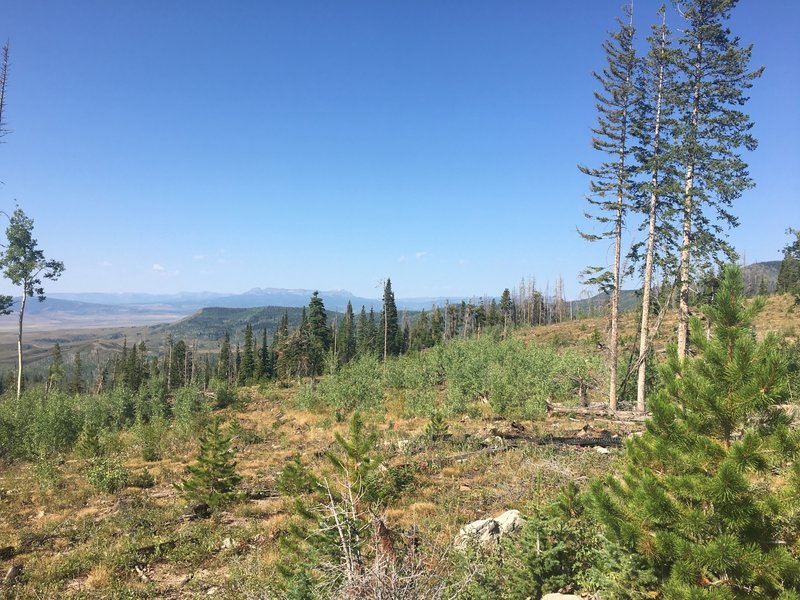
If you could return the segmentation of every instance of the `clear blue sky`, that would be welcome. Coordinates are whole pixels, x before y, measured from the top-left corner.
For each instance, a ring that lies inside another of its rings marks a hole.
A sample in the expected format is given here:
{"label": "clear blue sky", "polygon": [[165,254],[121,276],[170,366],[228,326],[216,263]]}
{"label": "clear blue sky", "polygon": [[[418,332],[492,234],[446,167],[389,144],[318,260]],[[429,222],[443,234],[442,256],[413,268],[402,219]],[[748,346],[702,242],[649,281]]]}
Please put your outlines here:
{"label": "clear blue sky", "polygon": [[[11,39],[11,59],[6,120],[13,131],[0,148],[0,208],[11,211],[15,200],[35,221],[36,237],[48,255],[65,261],[68,270],[49,291],[244,291],[253,287],[345,288],[359,295],[376,296],[378,280],[390,275],[397,296],[498,294],[531,274],[542,284],[563,275],[570,297],[579,293],[578,273],[585,265],[600,262],[608,249],[578,239],[588,183],[575,166],[600,160],[590,148],[590,129],[595,123],[592,70],[603,68],[602,43],[620,11],[621,0],[534,1],[530,0],[277,1],[225,2],[175,1],[1,1],[0,39]],[[742,0],[730,25],[743,41],[754,44],[754,64],[767,66],[748,106],[761,147],[747,158],[758,187],[742,196],[734,210],[743,223],[730,237],[748,262],[779,259],[786,226],[800,227],[797,175],[800,170],[800,3],[796,0]],[[661,2],[636,0],[641,34]]]}

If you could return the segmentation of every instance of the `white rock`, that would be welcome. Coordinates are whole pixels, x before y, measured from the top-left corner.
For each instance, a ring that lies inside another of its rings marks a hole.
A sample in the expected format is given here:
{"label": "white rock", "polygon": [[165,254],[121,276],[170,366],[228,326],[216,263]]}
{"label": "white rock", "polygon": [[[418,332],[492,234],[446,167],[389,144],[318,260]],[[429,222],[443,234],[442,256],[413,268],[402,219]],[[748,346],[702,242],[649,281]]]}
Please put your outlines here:
{"label": "white rock", "polygon": [[499,543],[501,536],[520,530],[525,523],[518,510],[510,510],[494,518],[478,520],[463,526],[454,540],[454,546],[462,550],[472,542],[482,546]]}
{"label": "white rock", "polygon": [[572,594],[550,593],[542,596],[541,600],[583,600],[580,596]]}
{"label": "white rock", "polygon": [[525,524],[525,519],[523,518],[518,510],[508,510],[494,519],[498,523],[501,535],[507,534],[521,530]]}
{"label": "white rock", "polygon": [[594,449],[596,453],[601,454],[609,454],[609,449],[605,447],[599,446],[595,446]]}

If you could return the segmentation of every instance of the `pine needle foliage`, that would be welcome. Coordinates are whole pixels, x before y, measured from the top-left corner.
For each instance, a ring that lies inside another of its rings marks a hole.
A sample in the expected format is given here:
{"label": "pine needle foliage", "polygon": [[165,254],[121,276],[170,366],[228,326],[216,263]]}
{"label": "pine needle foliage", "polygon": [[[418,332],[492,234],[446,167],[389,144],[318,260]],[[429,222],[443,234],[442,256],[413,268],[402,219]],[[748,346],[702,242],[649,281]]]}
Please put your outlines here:
{"label": "pine needle foliage", "polygon": [[241,479],[236,472],[236,464],[230,442],[230,437],[224,434],[219,419],[213,419],[200,438],[200,446],[196,464],[188,467],[189,477],[174,486],[187,501],[204,503],[213,510],[227,505],[239,499],[241,494],[236,490]]}
{"label": "pine needle foliage", "polygon": [[442,439],[449,434],[449,426],[441,413],[437,412],[432,415],[432,416],[425,428],[425,435],[434,440]]}
{"label": "pine needle foliage", "polygon": [[278,484],[281,493],[295,497],[294,518],[289,527],[289,534],[281,539],[284,559],[279,567],[286,596],[290,597],[302,588],[306,591],[298,597],[351,597],[341,591],[350,589],[369,572],[379,555],[374,546],[375,532],[383,522],[382,514],[387,505],[412,483],[413,475],[402,470],[389,468],[380,470],[381,458],[375,450],[378,434],[367,426],[357,411],[352,417],[347,435],[335,434],[335,445],[326,454],[328,469],[314,474],[298,460],[288,464],[281,474]]}
{"label": "pine needle foliage", "polygon": [[608,537],[642,556],[658,574],[666,598],[689,599],[797,598],[800,590],[800,562],[798,556],[800,500],[800,465],[793,464],[800,449],[800,433],[791,427],[791,418],[776,407],[787,399],[787,369],[775,336],[757,342],[752,329],[753,318],[763,306],[763,298],[745,305],[740,268],[731,265],[724,270],[713,304],[704,310],[712,331],[709,337],[699,319],[694,317],[690,334],[698,355],[681,361],[674,347],[662,369],[664,386],[653,400],[645,434],[628,442],[628,467],[623,477],[594,482],[590,502]]}

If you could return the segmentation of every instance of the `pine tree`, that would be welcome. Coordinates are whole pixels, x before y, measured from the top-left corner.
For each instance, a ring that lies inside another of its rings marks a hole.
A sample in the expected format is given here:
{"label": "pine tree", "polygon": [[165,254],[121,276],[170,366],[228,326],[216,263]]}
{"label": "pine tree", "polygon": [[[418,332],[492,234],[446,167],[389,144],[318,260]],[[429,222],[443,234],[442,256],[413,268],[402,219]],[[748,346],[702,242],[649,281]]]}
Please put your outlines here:
{"label": "pine tree", "polygon": [[746,164],[741,156],[741,149],[754,150],[758,143],[750,132],[752,121],[740,108],[748,100],[745,94],[764,69],[750,70],[751,46],[741,48],[739,38],[733,37],[725,25],[738,0],[688,0],[681,4],[681,13],[686,21],[676,54],[677,67],[683,78],[679,84],[675,140],[685,172],[681,216],[681,243],[679,263],[678,352],[681,358],[688,356],[691,265],[722,254],[732,260],[736,254],[723,238],[724,228],[739,224],[729,209],[743,191],[753,186]]}
{"label": "pine tree", "polygon": [[327,322],[327,313],[318,291],[314,291],[308,305],[307,317],[304,321],[304,326],[301,326],[301,332],[308,337],[308,363],[310,370],[310,374],[313,378],[322,373],[324,365],[325,355],[331,347],[331,331]]}
{"label": "pine tree", "polygon": [[241,367],[242,358],[240,346],[237,342],[235,349],[233,364],[233,372],[231,376],[231,381],[234,382],[238,381],[238,378]]}
{"label": "pine tree", "polygon": [[514,324],[514,307],[509,288],[505,288],[501,295],[499,306],[505,335],[509,326]]}
{"label": "pine tree", "polygon": [[705,312],[711,326],[710,339],[698,318],[692,320],[691,341],[699,353],[698,357],[681,359],[674,345],[662,370],[664,386],[651,401],[652,418],[648,421],[646,434],[628,441],[628,465],[623,478],[610,477],[592,486],[591,502],[609,537],[645,558],[661,578],[665,597],[679,599],[710,598],[797,598],[792,594],[781,596],[782,591],[800,592],[800,562],[795,555],[800,532],[795,516],[800,508],[800,469],[793,460],[800,448],[800,433],[790,427],[791,417],[774,407],[787,399],[787,372],[776,335],[757,343],[751,324],[764,303],[760,297],[745,306],[740,268],[730,265],[724,272],[713,304]]}
{"label": "pine tree", "polygon": [[60,387],[64,377],[64,368],[62,355],[60,345],[56,342],[53,347],[51,353],[51,363],[48,369],[47,388],[48,392],[54,389],[58,389]]}
{"label": "pine tree", "polygon": [[388,277],[384,285],[383,298],[383,308],[381,317],[383,348],[383,353],[384,360],[389,356],[395,356],[401,353],[402,347],[402,332],[399,327],[398,314],[393,291],[392,292],[391,281]]}
{"label": "pine tree", "polygon": [[337,343],[339,346],[338,353],[341,364],[345,364],[351,361],[355,357],[357,348],[356,324],[351,302],[348,301],[344,317],[337,338]]}
{"label": "pine tree", "polygon": [[783,257],[777,278],[776,287],[776,293],[791,293],[795,295],[797,303],[800,303],[800,230],[796,230],[789,228],[786,233],[789,235],[794,235],[796,239],[784,248]]}
{"label": "pine tree", "polygon": [[262,332],[262,342],[259,354],[259,362],[258,375],[259,379],[268,379],[272,377],[271,353],[267,338],[267,331],[265,327]]}
{"label": "pine tree", "polygon": [[232,369],[231,362],[231,350],[229,333],[226,330],[220,349],[217,368],[217,376],[223,381],[227,383],[231,382]]}
{"label": "pine tree", "polygon": [[133,344],[127,358],[127,360],[123,359],[124,378],[126,387],[133,391],[137,391],[141,382],[140,364],[139,363],[138,350],[136,344]]}
{"label": "pine tree", "polygon": [[644,413],[645,405],[647,362],[651,336],[650,315],[654,272],[657,266],[664,272],[672,273],[674,269],[674,240],[679,237],[673,225],[675,209],[675,196],[679,193],[678,174],[671,137],[674,126],[675,99],[674,94],[675,82],[674,53],[670,47],[671,33],[666,23],[666,8],[662,6],[659,12],[662,24],[653,26],[651,34],[648,38],[649,50],[641,62],[638,80],[640,90],[634,124],[634,131],[637,143],[634,151],[641,173],[647,180],[638,186],[635,208],[646,216],[647,241],[635,245],[631,253],[634,263],[640,259],[639,252],[644,245],[642,300],[642,313],[640,325],[637,383],[637,410]]}
{"label": "pine tree", "polygon": [[368,334],[368,322],[366,310],[364,305],[362,305],[357,321],[356,332],[356,352],[358,356],[363,356],[369,353],[371,349]]}
{"label": "pine tree", "polygon": [[423,308],[415,322],[413,327],[410,332],[410,336],[409,346],[410,350],[421,350],[432,346],[431,328],[427,314]]}
{"label": "pine tree", "polygon": [[441,343],[443,336],[443,320],[441,312],[438,306],[434,306],[431,315],[431,346]]}
{"label": "pine tree", "polygon": [[188,383],[186,379],[187,351],[186,343],[182,340],[180,340],[173,345],[171,353],[169,371],[169,385],[170,389],[175,389],[183,386]]}
{"label": "pine tree", "polygon": [[253,379],[256,365],[255,358],[254,342],[252,325],[248,322],[245,327],[241,367],[238,374],[238,381],[239,385],[244,385]]}
{"label": "pine tree", "polygon": [[289,322],[288,311],[284,311],[281,321],[279,325],[277,333],[277,337],[282,338],[286,338],[289,334]]}
{"label": "pine tree", "polygon": [[203,502],[213,510],[227,505],[237,500],[241,496],[237,489],[241,479],[236,472],[235,456],[230,445],[231,438],[223,433],[218,419],[213,419],[200,438],[200,445],[196,464],[188,467],[189,476],[175,487],[188,502]]}
{"label": "pine tree", "polygon": [[769,286],[767,282],[766,277],[762,275],[761,280],[760,278],[759,286],[757,294],[761,296],[765,296],[769,295]]}
{"label": "pine tree", "polygon": [[591,178],[591,195],[586,199],[599,214],[586,213],[587,217],[610,229],[597,234],[581,233],[582,237],[590,241],[598,241],[610,238],[614,240],[614,256],[612,269],[604,267],[588,267],[586,283],[598,285],[610,294],[609,373],[609,409],[617,410],[617,377],[619,318],[619,298],[622,277],[621,264],[622,234],[627,211],[631,203],[635,168],[630,158],[631,132],[633,116],[638,102],[638,93],[634,81],[637,60],[634,45],[634,28],[632,24],[632,7],[627,7],[628,23],[618,20],[619,27],[602,46],[606,54],[607,66],[601,73],[594,73],[603,91],[595,92],[598,114],[598,126],[593,129],[594,137],[591,143],[595,149],[609,155],[608,161],[595,168],[581,166],[580,170]]}
{"label": "pine tree", "polygon": [[71,382],[70,383],[70,393],[79,394],[84,391],[81,354],[77,352],[74,359]]}

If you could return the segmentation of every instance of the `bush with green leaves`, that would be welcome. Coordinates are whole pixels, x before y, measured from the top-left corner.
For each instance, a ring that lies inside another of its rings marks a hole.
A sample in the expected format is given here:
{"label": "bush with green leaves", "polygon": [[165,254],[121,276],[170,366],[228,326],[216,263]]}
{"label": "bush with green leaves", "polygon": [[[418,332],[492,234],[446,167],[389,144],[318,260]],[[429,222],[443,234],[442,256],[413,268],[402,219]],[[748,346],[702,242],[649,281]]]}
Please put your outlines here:
{"label": "bush with green leaves", "polygon": [[178,491],[188,502],[197,503],[202,502],[213,510],[223,507],[241,498],[241,494],[237,489],[241,479],[236,470],[235,456],[230,444],[230,437],[223,432],[219,419],[211,419],[199,440],[200,444],[196,463],[188,468],[189,476],[175,486]]}
{"label": "bush with green leaves", "polygon": [[138,443],[142,459],[149,462],[161,460],[164,440],[169,428],[169,422],[162,416],[152,416],[148,421],[138,421],[133,429]]}
{"label": "bush with green leaves", "polygon": [[679,599],[709,598],[734,599],[800,598],[800,465],[800,432],[792,427],[791,418],[777,406],[785,402],[788,396],[786,363],[775,335],[758,342],[751,327],[754,317],[763,306],[762,297],[745,304],[739,267],[726,267],[712,305],[704,309],[711,329],[710,339],[699,319],[692,319],[690,341],[697,356],[680,359],[673,347],[662,370],[663,386],[651,401],[652,415],[644,435],[630,439],[627,446],[628,465],[623,477],[608,477],[592,485],[592,507],[609,537],[629,551],[640,555],[658,576],[665,597]]}
{"label": "bush with green leaves", "polygon": [[75,443],[83,427],[83,420],[79,397],[56,391],[45,394],[43,387],[35,387],[25,391],[19,399],[13,396],[7,396],[0,404],[0,420],[10,436],[1,447],[9,458],[37,459],[70,451]]}
{"label": "bush with green leaves", "polygon": [[182,436],[191,436],[203,429],[209,421],[211,410],[210,402],[196,387],[186,386],[174,390],[172,410],[174,417],[175,427]]}
{"label": "bush with green leaves", "polygon": [[127,427],[134,422],[136,410],[136,398],[130,391],[121,388],[95,395],[82,395],[77,397],[80,404],[84,420],[96,424],[101,430],[119,430]]}
{"label": "bush with green leaves", "polygon": [[52,457],[39,457],[34,461],[32,470],[39,485],[43,490],[49,490],[55,488],[61,477],[61,473],[59,468],[55,461]]}
{"label": "bush with green leaves", "polygon": [[134,420],[138,423],[146,423],[153,419],[166,418],[169,414],[169,408],[166,397],[166,386],[162,381],[158,380],[149,382],[141,387],[136,394],[134,398]]}
{"label": "bush with green leaves", "polygon": [[91,460],[86,473],[87,479],[92,486],[98,491],[111,494],[118,492],[127,485],[130,475],[129,471],[125,467],[119,460],[113,457],[101,456]]}
{"label": "bush with green leaves", "polygon": [[337,371],[320,380],[317,384],[309,384],[303,387],[297,397],[298,404],[304,408],[325,407],[348,413],[354,410],[370,411],[383,409],[384,403],[383,369],[382,364],[376,357],[367,355],[349,362]]}
{"label": "bush with green leaves", "polygon": [[391,360],[384,366],[385,372],[384,385],[397,391],[403,399],[405,415],[432,417],[436,412],[449,415],[475,412],[478,402],[487,402],[495,413],[512,418],[539,418],[545,413],[545,400],[552,399],[562,401],[576,399],[600,384],[603,378],[603,367],[599,358],[595,353],[528,344],[516,339],[501,340],[497,336],[485,335],[478,338],[452,340],[421,352],[413,353]]}
{"label": "bush with green leaves", "polygon": [[495,413],[512,418],[538,418],[544,414],[546,399],[564,400],[578,397],[580,386],[587,392],[601,378],[602,366],[596,356],[571,350],[559,351],[551,347],[524,343],[517,339],[499,340],[489,336],[452,341],[423,352],[402,357],[391,364],[387,380],[404,395],[406,414],[430,416],[437,412],[448,414],[463,414],[473,410],[477,402],[486,401]]}

